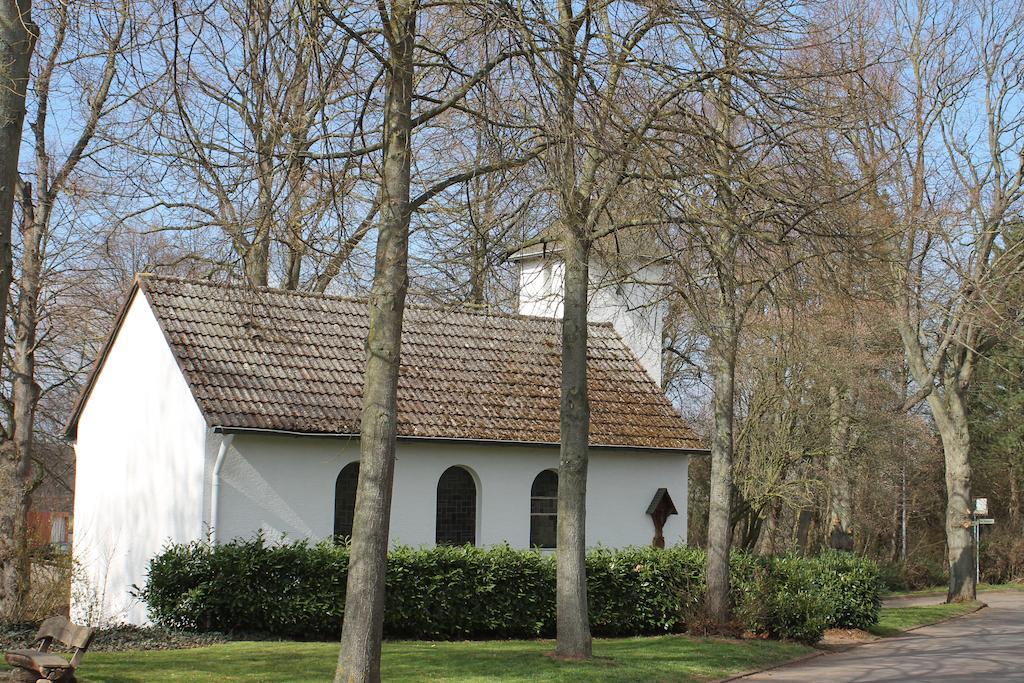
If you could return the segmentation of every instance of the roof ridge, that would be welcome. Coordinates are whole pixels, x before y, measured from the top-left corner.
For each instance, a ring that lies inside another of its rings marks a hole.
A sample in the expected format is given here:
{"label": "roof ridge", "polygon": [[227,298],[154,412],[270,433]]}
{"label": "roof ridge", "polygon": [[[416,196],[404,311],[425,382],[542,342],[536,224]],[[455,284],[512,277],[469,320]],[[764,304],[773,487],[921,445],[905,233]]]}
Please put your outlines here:
{"label": "roof ridge", "polygon": [[[181,277],[144,272],[136,273],[136,279],[141,283],[150,280],[162,281],[192,285],[200,285],[235,290],[245,290],[323,300],[330,300],[348,303],[368,303],[368,297],[363,297],[286,289],[268,286],[256,286]],[[543,316],[522,314],[490,309],[484,310],[466,308],[464,304],[453,307],[415,303],[407,303],[406,308],[430,312],[457,313],[487,317],[496,317],[532,321],[551,322],[559,319]],[[613,328],[611,321],[587,321],[590,327]]]}

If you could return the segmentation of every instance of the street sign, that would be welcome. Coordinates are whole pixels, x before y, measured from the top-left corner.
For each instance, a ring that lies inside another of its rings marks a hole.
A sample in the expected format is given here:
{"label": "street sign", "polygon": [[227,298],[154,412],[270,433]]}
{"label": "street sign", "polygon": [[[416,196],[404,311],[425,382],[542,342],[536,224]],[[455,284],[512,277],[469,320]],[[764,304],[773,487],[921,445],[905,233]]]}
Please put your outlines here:
{"label": "street sign", "polygon": [[973,530],[975,569],[975,577],[976,585],[980,580],[980,526],[985,525],[993,525],[995,521],[994,518],[986,517],[981,516],[988,514],[987,498],[980,498],[975,500],[975,510],[971,517],[970,525]]}

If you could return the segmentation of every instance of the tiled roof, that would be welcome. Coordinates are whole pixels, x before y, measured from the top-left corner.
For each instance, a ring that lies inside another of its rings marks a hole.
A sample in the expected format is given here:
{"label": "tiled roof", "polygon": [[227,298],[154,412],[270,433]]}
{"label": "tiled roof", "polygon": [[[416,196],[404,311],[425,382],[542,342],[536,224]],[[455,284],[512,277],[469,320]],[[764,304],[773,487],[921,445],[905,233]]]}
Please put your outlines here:
{"label": "tiled roof", "polygon": [[[147,276],[137,279],[159,320],[203,414],[211,426],[327,434],[358,434],[368,318],[365,300]],[[555,443],[559,442],[560,322],[534,317],[410,306],[406,309],[398,399],[398,436],[411,437]],[[591,444],[670,449],[701,448],[693,433],[608,323],[590,325],[589,383],[591,406]]]}

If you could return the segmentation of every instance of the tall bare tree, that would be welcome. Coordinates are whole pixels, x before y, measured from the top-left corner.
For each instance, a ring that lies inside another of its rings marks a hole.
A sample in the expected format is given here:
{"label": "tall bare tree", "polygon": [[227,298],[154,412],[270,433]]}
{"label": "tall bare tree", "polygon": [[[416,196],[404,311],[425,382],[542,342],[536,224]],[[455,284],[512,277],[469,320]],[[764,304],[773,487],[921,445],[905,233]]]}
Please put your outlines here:
{"label": "tall bare tree", "polygon": [[[41,42],[43,49],[32,77],[30,140],[34,158],[26,180],[20,183],[20,235],[16,305],[13,312],[14,343],[11,370],[11,392],[8,398],[9,422],[4,429],[11,452],[17,463],[17,478],[4,490],[3,521],[18,530],[12,538],[16,546],[16,583],[4,587],[17,592],[12,610],[23,604],[31,578],[26,517],[32,493],[46,475],[45,468],[35,467],[36,409],[42,393],[37,370],[37,354],[43,341],[38,331],[46,314],[42,309],[44,289],[49,278],[48,261],[55,244],[72,239],[82,244],[91,242],[88,235],[59,237],[51,232],[55,213],[64,210],[65,194],[78,180],[76,173],[81,162],[95,152],[97,133],[103,117],[132,97],[132,89],[118,81],[118,69],[127,57],[131,11],[127,2],[99,11],[85,3],[59,2],[38,7],[45,22]],[[90,96],[84,101],[68,107],[59,127],[50,120],[51,96],[61,81],[77,83]],[[55,154],[55,148],[68,144],[66,154]],[[49,136],[56,133],[59,140],[55,143]]]}
{"label": "tall bare tree", "polygon": [[[601,2],[562,0],[553,6],[526,2],[517,11],[529,57],[536,125],[547,148],[542,160],[545,193],[550,205],[549,228],[525,245],[551,242],[564,267],[558,509],[557,655],[569,658],[591,657],[585,561],[586,490],[589,442],[589,406],[587,380],[587,335],[588,299],[595,274],[590,271],[591,254],[603,241],[618,244],[613,237],[621,230],[648,231],[640,240],[648,256],[659,250],[652,246],[653,222],[642,198],[651,198],[642,183],[641,161],[656,145],[660,127],[677,101],[701,79],[684,65],[671,64],[670,34],[675,35],[675,8],[670,5],[629,4],[623,15]],[[642,256],[625,268],[645,265]],[[630,272],[615,275],[628,280]]]}
{"label": "tall bare tree", "polygon": [[[0,5],[0,269],[0,315],[4,321],[0,325],[0,364],[5,356],[6,336],[6,315],[13,276],[12,247],[12,227],[25,108],[30,63],[38,31],[32,20],[30,0],[13,0]],[[24,577],[18,566],[19,544],[17,539],[24,536],[24,519],[16,513],[20,505],[16,492],[25,476],[24,465],[9,439],[10,435],[4,435],[0,448],[0,495],[5,499],[4,508],[13,508],[0,513],[0,616],[7,617],[15,616]]]}
{"label": "tall bare tree", "polygon": [[361,166],[366,159],[357,153],[336,164],[314,161],[326,152],[361,147],[359,118],[378,116],[377,100],[369,96],[377,71],[363,64],[372,60],[358,40],[329,22],[327,5],[309,0],[297,2],[231,0],[213,5],[177,0],[161,10],[170,29],[149,51],[147,59],[165,69],[159,85],[138,100],[152,135],[123,145],[127,152],[147,158],[147,172],[140,175],[135,193],[150,200],[133,207],[122,219],[155,216],[153,229],[202,234],[209,245],[204,254],[196,254],[213,268],[258,286],[273,284],[289,288],[325,289],[369,231],[373,221],[373,169]]}
{"label": "tall bare tree", "polygon": [[949,602],[975,598],[971,524],[971,436],[965,401],[979,358],[1015,317],[1006,313],[1012,284],[1024,271],[1024,251],[1004,248],[1007,232],[1024,206],[1024,115],[1021,110],[1024,31],[1017,20],[1022,14],[1021,3],[985,0],[949,4],[917,0],[867,8],[875,22],[859,53],[889,56],[896,67],[875,67],[883,74],[850,84],[851,95],[871,121],[853,141],[857,163],[869,187],[870,218],[877,227],[886,269],[881,293],[889,303],[904,348],[912,386],[904,408],[925,402],[942,441],[946,492],[945,532],[949,570]]}
{"label": "tall bare tree", "polygon": [[807,7],[800,2],[722,2],[690,4],[689,16],[689,57],[695,70],[706,75],[704,86],[681,106],[671,127],[676,145],[657,159],[664,182],[658,188],[668,229],[666,240],[676,258],[674,297],[707,340],[707,364],[713,380],[708,532],[707,589],[704,607],[710,628],[727,631],[731,620],[729,558],[733,529],[736,378],[741,335],[751,313],[768,304],[783,276],[794,266],[828,253],[839,234],[819,210],[849,191],[842,182],[826,191],[813,181],[832,155],[822,143],[820,130],[828,125],[844,125],[826,98],[822,100],[813,86],[823,74],[819,66],[806,58],[805,48],[821,36],[808,18]]}
{"label": "tall bare tree", "polygon": [[360,463],[342,636],[335,679],[336,683],[380,680],[380,647],[383,624],[384,586],[397,427],[397,390],[403,317],[408,283],[408,249],[411,208],[410,201],[416,32],[419,9],[418,0],[398,0],[381,9],[380,21],[387,45],[381,202],[374,281],[370,297],[370,325],[366,345],[367,355],[360,434]]}
{"label": "tall bare tree", "polygon": [[[473,37],[474,25],[467,34],[452,35],[451,27],[460,23],[462,7],[451,9],[451,14],[420,24],[423,11],[418,0],[396,0],[376,6],[374,21],[365,33],[382,39],[380,46],[369,48],[380,62],[385,90],[380,141],[368,145],[358,153],[381,151],[379,180],[376,261],[369,303],[369,326],[360,435],[360,464],[342,635],[335,681],[379,681],[386,564],[397,430],[397,396],[403,316],[408,288],[410,226],[414,212],[447,190],[488,173],[518,166],[537,156],[537,151],[468,169],[443,168],[440,178],[413,174],[414,160],[427,153],[414,146],[415,133],[456,108],[462,109],[466,94],[521,51],[509,45],[453,82],[451,64],[433,70],[419,65],[419,52],[444,53],[437,43]],[[351,34],[353,18],[337,14],[330,17],[335,24]],[[418,100],[428,104],[421,112],[413,111]],[[428,96],[416,89],[432,89]]]}

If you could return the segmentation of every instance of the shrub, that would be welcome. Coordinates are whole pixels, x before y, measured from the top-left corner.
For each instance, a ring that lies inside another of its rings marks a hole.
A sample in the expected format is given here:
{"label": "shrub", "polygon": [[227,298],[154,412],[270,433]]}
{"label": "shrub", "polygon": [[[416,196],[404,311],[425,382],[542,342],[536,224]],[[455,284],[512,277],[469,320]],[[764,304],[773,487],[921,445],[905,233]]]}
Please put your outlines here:
{"label": "shrub", "polygon": [[871,560],[850,554],[829,550],[813,558],[790,555],[766,557],[734,552],[730,559],[730,570],[732,597],[739,621],[749,630],[775,638],[783,638],[812,643],[817,641],[827,628],[866,628],[878,622],[883,587],[878,566]]}
{"label": "shrub", "polygon": [[663,550],[647,547],[635,547],[616,551],[601,548],[591,551],[587,558],[588,597],[592,634],[597,635],[635,635],[684,631],[688,615],[697,607],[705,588],[704,574],[705,554],[696,548],[680,547]]}
{"label": "shrub", "polygon": [[880,577],[886,590],[892,592],[909,590],[908,588],[902,565],[897,562],[885,562],[879,565]]}
{"label": "shrub", "polygon": [[772,638],[783,638],[805,643],[814,643],[818,641],[829,624],[829,610],[819,582],[819,570],[814,561],[793,555],[767,559],[764,563],[753,564],[753,581],[744,581],[743,599],[737,608],[737,614],[748,629],[756,633],[764,634]]}
{"label": "shrub", "polygon": [[70,552],[47,548],[45,552],[36,554],[31,560],[31,590],[26,597],[25,603],[21,608],[21,616],[28,621],[40,621],[55,614],[67,614],[70,600],[70,588],[75,567]]}
{"label": "shrub", "polygon": [[886,589],[890,591],[910,591],[944,585],[947,581],[947,574],[943,560],[936,558],[909,558],[905,563],[891,562],[885,564],[880,567],[880,576]]}
{"label": "shrub", "polygon": [[982,537],[981,548],[980,568],[982,580],[994,584],[1017,582],[1024,580],[1024,539],[1017,533],[1009,532],[1003,528],[990,533],[986,532]]}
{"label": "shrub", "polygon": [[286,544],[267,544],[261,535],[249,540],[237,540],[214,548],[203,542],[169,546],[149,563],[147,586],[136,594],[146,602],[153,621],[166,628],[199,631],[257,631],[293,638],[333,637],[339,635],[347,569],[348,553],[326,544],[310,545],[303,541]]}
{"label": "shrub", "polygon": [[527,638],[551,634],[554,622],[554,558],[535,552],[521,552],[504,545],[487,550],[468,546],[422,549],[398,548],[389,553],[386,586],[385,633],[391,637],[432,639],[503,638]]}
{"label": "shrub", "polygon": [[766,575],[766,571],[772,558],[743,552],[733,551],[730,557],[730,586],[732,603],[736,611],[742,614],[747,605],[755,603],[761,599],[761,594],[764,589],[762,583]]}
{"label": "shrub", "polygon": [[[249,540],[236,540],[213,548],[203,541],[169,546],[150,562],[146,586],[135,592],[147,605],[151,619],[162,627],[203,631],[256,632],[297,639],[333,639],[339,636],[347,578],[348,549],[325,542],[313,546],[303,541],[269,545],[261,535]],[[501,546],[488,550],[466,546],[416,550],[402,547],[389,552],[386,585],[385,633],[392,637],[435,639],[536,637],[554,630],[554,558]]]}
{"label": "shrub", "polygon": [[816,573],[815,582],[824,600],[827,618],[826,628],[848,628],[865,629],[877,623],[881,606],[880,596],[884,587],[878,565],[869,559],[843,552],[831,550],[824,552],[812,561]]}
{"label": "shrub", "polygon": [[[204,631],[259,633],[295,639],[335,639],[339,635],[347,577],[348,549],[325,542],[314,546],[304,542],[270,544],[261,536],[212,547],[203,542],[169,546],[150,562],[146,586],[135,593],[147,604],[152,621],[165,628]],[[426,549],[396,548],[388,556],[384,633],[390,637],[429,639],[528,638],[553,635],[555,620],[555,556],[501,546],[484,549],[467,546]],[[813,642],[830,620],[864,620],[877,613],[877,590],[870,596],[872,563],[854,558],[766,558],[737,553],[731,558],[732,598],[748,629],[774,637]],[[620,550],[596,549],[587,554],[588,585],[592,632],[603,637],[684,632],[705,591],[705,552],[684,546],[665,550],[638,547]]]}

